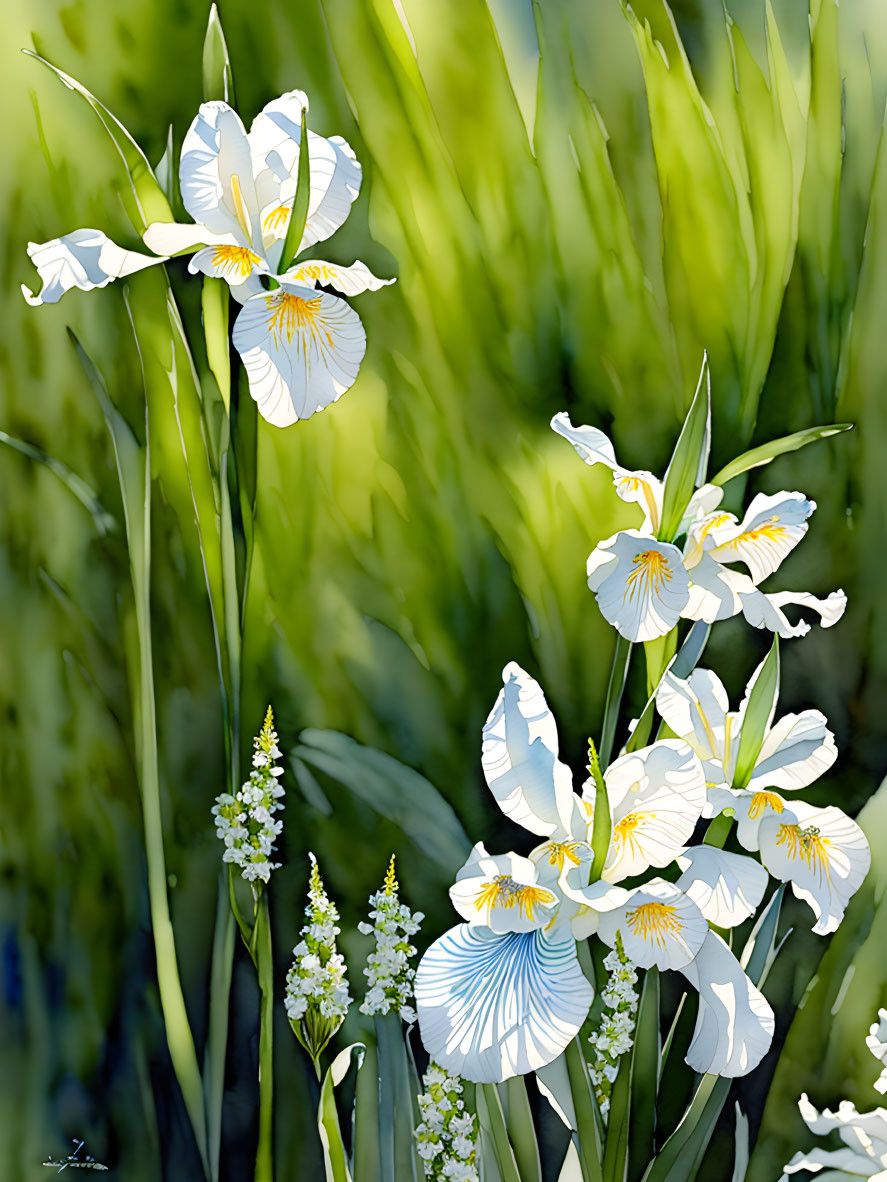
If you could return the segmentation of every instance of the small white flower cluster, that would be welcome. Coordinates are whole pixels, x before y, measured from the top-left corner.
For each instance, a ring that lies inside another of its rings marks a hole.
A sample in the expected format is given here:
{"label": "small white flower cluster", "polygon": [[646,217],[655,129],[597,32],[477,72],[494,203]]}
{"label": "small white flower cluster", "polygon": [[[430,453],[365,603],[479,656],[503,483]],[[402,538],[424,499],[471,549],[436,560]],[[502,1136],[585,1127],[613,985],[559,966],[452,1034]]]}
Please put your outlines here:
{"label": "small white flower cluster", "polygon": [[637,972],[625,954],[620,937],[617,933],[616,947],[605,958],[603,963],[609,974],[606,989],[600,994],[605,1006],[598,1031],[588,1039],[596,1053],[595,1060],[590,1065],[590,1075],[602,1117],[606,1119],[609,1111],[611,1090],[618,1072],[620,1057],[631,1049],[639,994],[633,989],[637,981]]}
{"label": "small white flower cluster", "polygon": [[476,1116],[466,1111],[461,1079],[449,1075],[432,1061],[423,1078],[424,1093],[418,1097],[422,1120],[415,1132],[418,1143],[418,1152],[423,1161],[425,1177],[435,1179],[447,1179],[453,1182],[478,1182],[478,1169],[476,1159]]}
{"label": "small white flower cluster", "polygon": [[336,937],[340,931],[338,924],[339,914],[335,905],[327,896],[314,855],[309,853],[312,865],[305,916],[308,920],[300,932],[302,938],[293,950],[295,960],[287,975],[285,1005],[289,1019],[296,1024],[308,1016],[323,1019],[322,1025],[331,1027],[329,1038],[341,1024],[351,1005],[344,958],[336,949]]}
{"label": "small white flower cluster", "polygon": [[254,741],[253,769],[248,780],[242,786],[235,796],[225,793],[219,795],[213,808],[217,836],[225,843],[223,861],[236,864],[245,880],[268,882],[272,871],[281,865],[269,860],[275,848],[274,840],[282,830],[282,821],[274,819],[273,814],[283,809],[280,799],[285,793],[278,780],[285,772],[273,762],[283,754],[277,745],[277,734],[273,727],[273,713],[269,705],[262,729]]}
{"label": "small white flower cluster", "polygon": [[395,1010],[406,1023],[415,1023],[417,1019],[416,1010],[408,1004],[413,994],[413,980],[416,972],[409,960],[416,955],[416,948],[407,938],[418,932],[424,913],[414,913],[398,899],[398,883],[395,877],[395,859],[392,855],[382,890],[371,895],[369,900],[371,907],[369,914],[372,924],[364,922],[358,923],[358,929],[363,935],[375,935],[375,950],[367,957],[367,966],[363,971],[368,981],[369,988],[359,1008],[366,1015],[384,1014]]}

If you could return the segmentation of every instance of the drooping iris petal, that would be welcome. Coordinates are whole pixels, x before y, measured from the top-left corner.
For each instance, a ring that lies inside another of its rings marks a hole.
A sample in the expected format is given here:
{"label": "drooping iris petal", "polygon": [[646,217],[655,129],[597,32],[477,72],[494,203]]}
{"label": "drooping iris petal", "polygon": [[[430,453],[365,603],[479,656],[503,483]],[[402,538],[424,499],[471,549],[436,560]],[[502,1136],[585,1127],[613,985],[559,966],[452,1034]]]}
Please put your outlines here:
{"label": "drooping iris petal", "polygon": [[791,883],[794,896],[807,901],[816,916],[813,932],[827,935],[839,926],[848,902],[868,873],[871,859],[868,843],[862,829],[837,807],[818,808],[801,801],[792,800],[790,807],[792,816],[768,816],[761,823],[758,835],[762,862],[774,877]]}
{"label": "drooping iris petal", "polygon": [[634,641],[647,641],[666,634],[676,624],[688,602],[690,582],[679,550],[674,546],[644,535],[637,530],[627,530],[614,535],[598,545],[589,558],[587,566],[588,586],[595,594],[602,614],[625,638]]}
{"label": "drooping iris petal", "polygon": [[814,782],[830,768],[838,756],[833,733],[828,729],[826,717],[817,710],[806,710],[799,714],[790,714],[783,717],[770,729],[765,738],[748,787],[753,790],[772,788],[784,791],[794,791],[805,787]]}
{"label": "drooping iris petal", "polygon": [[233,342],[241,357],[249,378],[250,392],[264,418],[273,425],[283,427],[311,416],[339,398],[355,381],[366,347],[365,332],[358,316],[344,301],[335,296],[309,288],[282,286],[277,290],[253,296],[243,306],[234,325]]}
{"label": "drooping iris petal", "polygon": [[723,758],[728,739],[729,700],[721,680],[711,671],[697,668],[686,680],[676,677],[670,670],[665,673],[656,694],[656,708],[670,729],[692,748],[702,762],[708,783],[721,783],[724,779]]}
{"label": "drooping iris petal", "polygon": [[840,589],[822,599],[806,592],[783,592],[767,594],[757,590],[740,594],[741,610],[748,623],[757,628],[766,628],[784,638],[800,637],[810,632],[810,626],[803,618],[793,625],[782,609],[789,605],[807,608],[819,614],[821,626],[825,628],[831,627],[841,619],[847,604],[847,595]]}
{"label": "drooping iris petal", "polygon": [[238,238],[232,233],[215,234],[204,226],[191,223],[154,222],[149,224],[143,234],[143,241],[155,253],[170,256],[205,246],[238,245]]}
{"label": "drooping iris petal", "polygon": [[688,1065],[696,1071],[730,1077],[744,1076],[757,1066],[771,1045],[774,1028],[774,1015],[768,1002],[747,976],[729,948],[715,932],[708,930],[704,943],[694,960],[680,970],[700,994],[696,1027],[686,1058]]}
{"label": "drooping iris petal", "polygon": [[[265,247],[270,255],[285,237],[297,183],[302,108],[308,105],[303,92],[293,91],[269,103],[253,122],[249,134]],[[361,167],[348,143],[340,135],[327,138],[308,131],[310,194],[306,226],[296,253],[331,236],[344,222],[360,190],[362,175]]]}
{"label": "drooping iris petal", "polygon": [[538,1069],[555,1059],[579,1031],[593,999],[593,991],[578,965],[575,942],[569,931],[551,939],[542,931],[497,934],[485,928],[459,924],[431,945],[418,966],[415,982],[416,1005],[423,1043],[434,1061],[449,1071],[475,1082],[497,1082]]}
{"label": "drooping iris petal", "polygon": [[643,470],[634,471],[623,468],[617,463],[612,443],[603,432],[592,426],[574,426],[567,412],[560,412],[550,421],[552,429],[570,442],[581,459],[591,467],[601,462],[613,472],[613,483],[620,498],[631,503],[637,503],[644,512],[643,530],[655,533],[659,526],[663,491],[662,482],[650,472]]}
{"label": "drooping iris petal", "polygon": [[729,538],[718,539],[718,544],[709,552],[715,560],[722,563],[743,562],[748,568],[753,581],[757,584],[774,572],[803,537],[808,527],[808,519],[817,505],[799,492],[782,492],[774,495],[759,493],[753,498],[742,521]]}
{"label": "drooping iris petal", "polygon": [[621,935],[624,950],[629,959],[643,968],[650,968],[655,964],[661,969],[683,968],[697,955],[710,929],[697,905],[673,884],[655,877],[632,892],[622,906],[600,913],[597,930],[600,939],[610,947],[615,946],[617,932]]}
{"label": "drooping iris petal", "polygon": [[469,924],[485,926],[496,932],[524,932],[549,925],[560,899],[555,891],[540,883],[536,865],[529,859],[513,853],[490,856],[482,846],[475,847],[449,891],[453,906]]}
{"label": "drooping iris petal", "polygon": [[348,296],[354,296],[367,291],[375,291],[386,285],[394,283],[395,279],[381,279],[374,275],[363,262],[358,261],[348,266],[312,259],[297,265],[287,272],[285,278],[291,282],[311,286],[319,285],[332,287]]}
{"label": "drooping iris petal", "polygon": [[260,254],[262,242],[252,160],[245,130],[238,114],[225,102],[218,100],[202,104],[183,141],[179,174],[183,204],[193,220],[216,234],[232,234],[239,245],[247,246]]}
{"label": "drooping iris petal", "polygon": [[67,291],[76,288],[86,291],[105,286],[113,280],[127,276],[145,268],[166,261],[164,257],[154,257],[127,250],[114,243],[100,230],[85,228],[44,243],[28,242],[28,254],[37,269],[42,282],[42,288],[36,296],[25,284],[21,289],[26,301],[33,306],[57,302]]}
{"label": "drooping iris petal", "polygon": [[689,848],[675,860],[683,872],[675,885],[696,903],[706,920],[720,928],[733,928],[754,914],[762,899],[769,880],[768,872],[755,860],[703,844]]}
{"label": "drooping iris petal", "polygon": [[531,832],[544,836],[570,831],[573,809],[572,772],[558,758],[558,740],[556,723],[539,683],[512,661],[503,670],[503,687],[483,728],[482,765],[487,784],[504,814]]}

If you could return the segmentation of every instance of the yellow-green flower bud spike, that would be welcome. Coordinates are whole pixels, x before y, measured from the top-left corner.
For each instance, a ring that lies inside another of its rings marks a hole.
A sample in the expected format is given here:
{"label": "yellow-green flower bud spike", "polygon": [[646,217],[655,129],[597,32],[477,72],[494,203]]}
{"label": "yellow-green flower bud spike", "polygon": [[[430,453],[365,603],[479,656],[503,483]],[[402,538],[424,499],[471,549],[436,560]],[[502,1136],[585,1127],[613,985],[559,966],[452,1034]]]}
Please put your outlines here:
{"label": "yellow-green flower bud spike", "polygon": [[392,853],[384,882],[384,891],[386,895],[390,897],[398,891],[399,885],[395,876],[395,855]]}
{"label": "yellow-green flower bud spike", "polygon": [[612,822],[608,796],[594,740],[588,739],[588,771],[595,785],[595,799],[591,841],[594,857],[590,874],[591,883],[599,880],[604,867],[612,836]]}

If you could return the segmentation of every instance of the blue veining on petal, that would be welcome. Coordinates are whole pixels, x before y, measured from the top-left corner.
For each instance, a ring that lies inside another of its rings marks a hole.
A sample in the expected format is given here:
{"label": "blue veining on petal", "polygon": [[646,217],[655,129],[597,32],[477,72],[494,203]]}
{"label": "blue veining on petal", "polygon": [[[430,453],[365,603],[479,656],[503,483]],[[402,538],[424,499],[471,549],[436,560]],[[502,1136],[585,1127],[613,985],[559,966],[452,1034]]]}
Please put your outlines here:
{"label": "blue veining on petal", "polygon": [[416,979],[416,1001],[423,1041],[434,1061],[474,1082],[495,1082],[532,1071],[554,1060],[578,1032],[593,999],[593,991],[577,962],[575,942],[568,931],[550,939],[543,931],[497,934],[484,927],[458,925],[430,946],[419,966]]}

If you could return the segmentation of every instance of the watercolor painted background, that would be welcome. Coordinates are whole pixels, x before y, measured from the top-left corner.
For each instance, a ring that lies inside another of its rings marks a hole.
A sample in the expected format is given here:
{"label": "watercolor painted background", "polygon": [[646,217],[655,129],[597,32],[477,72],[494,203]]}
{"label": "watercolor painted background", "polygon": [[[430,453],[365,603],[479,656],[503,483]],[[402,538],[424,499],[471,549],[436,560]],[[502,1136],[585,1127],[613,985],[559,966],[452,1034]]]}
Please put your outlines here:
{"label": "watercolor painted background", "polygon": [[[808,544],[791,557],[785,585],[845,589],[850,606],[841,625],[783,652],[785,709],[817,704],[836,731],[840,761],[809,799],[862,811],[874,867],[827,952],[800,921],[767,986],[787,1050],[765,1103],[766,1066],[738,1087],[761,1134],[749,1177],[772,1178],[805,1137],[795,1098],[868,1100],[874,1069],[862,1038],[887,991],[884,967],[887,799],[875,795],[887,768],[887,558],[887,145],[880,144],[887,86],[887,30],[879,0],[811,3],[813,43],[804,4],[772,2],[786,57],[769,61],[764,4],[735,2],[732,53],[719,4],[679,2],[673,9],[689,66],[659,0],[634,4],[665,48],[642,61],[631,26],[617,1],[402,0],[409,38],[390,0],[229,0],[222,10],[243,117],[293,86],[309,91],[314,129],[347,137],[364,165],[364,191],[329,254],[399,281],[358,304],[370,344],[357,386],[337,407],[283,432],[259,422],[257,538],[244,648],[244,745],[272,700],[288,761],[288,811],[273,919],[282,977],[301,919],[308,848],[316,851],[351,932],[395,849],[404,898],[427,913],[428,940],[451,923],[446,888],[472,834],[491,825],[479,764],[479,733],[505,663],[514,658],[541,678],[565,736],[598,729],[613,639],[584,584],[588,550],[632,516],[547,427],[556,410],[610,429],[625,464],[662,470],[694,385],[703,343],[712,361],[714,469],[752,443],[823,421],[854,420],[857,429],[751,473],[750,490],[803,489],[819,503]],[[33,279],[23,244],[88,224],[131,246],[120,162],[91,111],[19,47],[34,47],[98,94],[157,161],[171,125],[178,145],[201,100],[202,2],[14,1],[6,7],[0,82],[3,115],[0,448],[0,1051],[0,1174],[39,1178],[42,1157],[77,1134],[113,1156],[127,1182],[195,1177],[190,1136],[166,1052],[154,980],[126,663],[133,642],[127,553],[113,456],[97,403],[63,329],[70,324],[131,409],[145,397],[121,292],[29,312],[18,286]],[[225,777],[212,635],[174,417],[167,413],[155,438],[153,593],[160,763],[172,908],[188,1005],[200,1032],[220,854],[208,810]],[[279,1008],[277,1144],[280,1177],[307,1181],[321,1174],[306,1064]],[[254,1106],[255,982],[242,964],[235,976],[225,1122],[229,1177],[246,1177]],[[735,698],[770,640],[734,620],[716,628],[709,653]],[[302,730],[339,731],[417,770],[368,778],[345,743]],[[164,323],[164,284],[150,271],[128,281],[133,308]],[[733,1159],[714,1140],[702,1177],[729,1178]],[[778,1018],[807,994],[791,1032]],[[343,941],[354,974],[367,950]],[[180,301],[197,300],[198,285],[181,285]],[[700,116],[699,91],[713,113],[714,127]]]}

